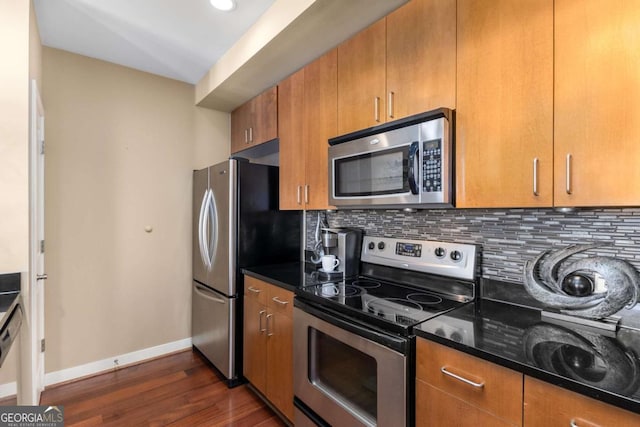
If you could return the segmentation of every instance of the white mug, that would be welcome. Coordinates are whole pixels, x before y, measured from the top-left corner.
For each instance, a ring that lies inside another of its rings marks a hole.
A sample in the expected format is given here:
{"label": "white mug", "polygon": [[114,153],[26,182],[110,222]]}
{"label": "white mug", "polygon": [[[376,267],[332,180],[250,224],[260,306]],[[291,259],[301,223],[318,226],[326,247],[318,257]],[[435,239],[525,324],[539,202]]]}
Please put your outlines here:
{"label": "white mug", "polygon": [[322,269],[327,272],[333,271],[340,263],[340,262],[339,258],[338,260],[335,255],[323,255],[321,259],[322,263]]}

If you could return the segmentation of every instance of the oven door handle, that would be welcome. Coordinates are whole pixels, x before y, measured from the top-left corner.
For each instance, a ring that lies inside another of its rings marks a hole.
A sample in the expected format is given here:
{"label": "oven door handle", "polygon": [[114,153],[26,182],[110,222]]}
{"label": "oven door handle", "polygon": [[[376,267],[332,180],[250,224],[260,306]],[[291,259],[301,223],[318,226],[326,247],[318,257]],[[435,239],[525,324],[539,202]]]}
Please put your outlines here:
{"label": "oven door handle", "polygon": [[411,193],[415,195],[419,194],[419,190],[416,179],[419,171],[419,166],[417,169],[415,165],[417,160],[419,162],[419,141],[414,141],[410,146],[408,156],[408,182]]}
{"label": "oven door handle", "polygon": [[409,353],[410,349],[410,338],[396,337],[390,334],[377,331],[366,324],[357,319],[349,317],[348,319],[340,313],[325,306],[319,308],[314,304],[310,304],[297,297],[294,300],[294,307],[296,307],[305,313],[316,317],[330,324],[385,346],[405,355]]}

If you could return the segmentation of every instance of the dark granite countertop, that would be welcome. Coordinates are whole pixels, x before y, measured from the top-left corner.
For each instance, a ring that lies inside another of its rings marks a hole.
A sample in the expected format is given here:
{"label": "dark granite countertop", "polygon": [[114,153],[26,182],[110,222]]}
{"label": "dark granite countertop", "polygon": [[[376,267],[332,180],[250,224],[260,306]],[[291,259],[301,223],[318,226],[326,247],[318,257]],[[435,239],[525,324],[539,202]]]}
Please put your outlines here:
{"label": "dark granite countertop", "polygon": [[18,336],[22,322],[23,313],[20,289],[20,273],[13,273],[11,274],[0,274],[0,330],[2,338],[0,341],[0,365],[1,367],[16,337]]}
{"label": "dark granite countertop", "polygon": [[562,322],[552,323],[541,320],[540,311],[510,304],[488,300],[479,300],[425,322],[414,330],[416,335],[439,343],[565,388],[640,414],[640,331],[621,327],[617,332],[609,332]]}
{"label": "dark granite countertop", "polygon": [[[439,343],[497,364],[633,412],[640,413],[640,331],[621,327],[616,333],[600,331],[571,324],[550,323],[542,321],[539,310],[491,300],[479,300],[427,321],[414,329],[416,335]],[[318,277],[309,263],[296,262],[292,263],[247,268],[242,271],[246,274],[292,291],[306,284],[317,283]]]}

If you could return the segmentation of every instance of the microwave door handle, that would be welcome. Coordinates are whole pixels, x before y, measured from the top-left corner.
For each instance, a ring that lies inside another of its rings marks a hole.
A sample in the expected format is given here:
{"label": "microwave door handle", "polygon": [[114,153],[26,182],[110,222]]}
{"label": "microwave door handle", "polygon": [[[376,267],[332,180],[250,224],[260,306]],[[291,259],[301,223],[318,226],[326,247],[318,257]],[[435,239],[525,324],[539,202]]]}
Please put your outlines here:
{"label": "microwave door handle", "polygon": [[412,194],[419,194],[419,190],[416,178],[419,172],[419,168],[416,167],[416,162],[419,162],[419,142],[415,141],[410,145],[408,157],[409,168],[408,173],[408,183]]}

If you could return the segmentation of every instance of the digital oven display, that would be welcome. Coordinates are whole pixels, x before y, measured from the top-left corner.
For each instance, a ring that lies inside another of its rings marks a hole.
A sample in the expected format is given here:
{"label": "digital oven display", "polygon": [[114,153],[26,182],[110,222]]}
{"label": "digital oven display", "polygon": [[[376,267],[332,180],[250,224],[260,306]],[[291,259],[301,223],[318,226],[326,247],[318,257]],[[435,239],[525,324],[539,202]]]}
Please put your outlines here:
{"label": "digital oven display", "polygon": [[412,257],[421,257],[422,245],[420,244],[416,244],[400,242],[396,242],[396,254],[398,255]]}

